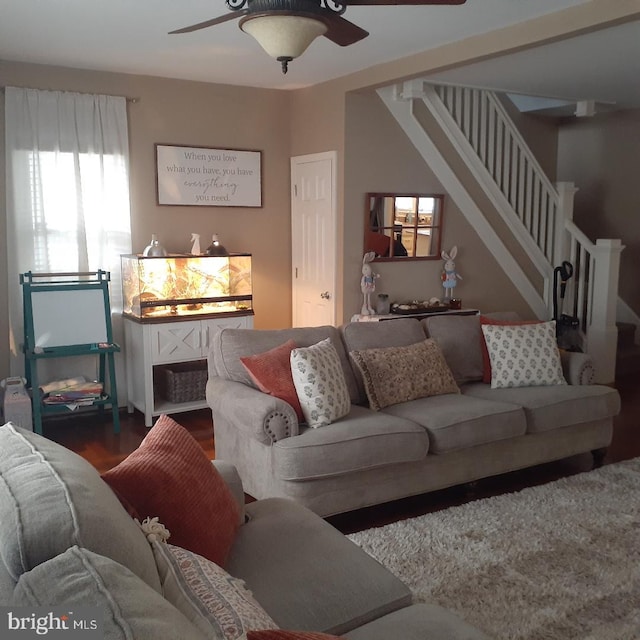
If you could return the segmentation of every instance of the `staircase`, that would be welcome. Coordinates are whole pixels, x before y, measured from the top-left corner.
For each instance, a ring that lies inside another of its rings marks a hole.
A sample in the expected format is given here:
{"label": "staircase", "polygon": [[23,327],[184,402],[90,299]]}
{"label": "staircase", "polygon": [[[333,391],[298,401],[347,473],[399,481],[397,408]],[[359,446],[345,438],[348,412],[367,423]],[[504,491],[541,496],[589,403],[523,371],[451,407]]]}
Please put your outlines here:
{"label": "staircase", "polygon": [[553,269],[566,259],[574,266],[574,275],[568,282],[564,312],[579,317],[583,349],[594,358],[597,382],[612,382],[615,376],[617,335],[616,309],[620,255],[623,248],[619,240],[602,239],[592,243],[572,221],[574,185],[567,183],[551,184],[495,94],[489,91],[449,86],[432,86],[419,79],[377,91],[382,100],[517,287],[536,315],[543,320],[552,317]]}

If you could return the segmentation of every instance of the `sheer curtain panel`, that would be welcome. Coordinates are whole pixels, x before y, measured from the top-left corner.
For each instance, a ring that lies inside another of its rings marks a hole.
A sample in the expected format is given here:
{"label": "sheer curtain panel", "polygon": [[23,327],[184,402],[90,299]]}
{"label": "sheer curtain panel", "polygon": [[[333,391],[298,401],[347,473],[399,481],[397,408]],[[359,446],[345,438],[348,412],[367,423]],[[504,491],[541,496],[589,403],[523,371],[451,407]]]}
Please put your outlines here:
{"label": "sheer curtain panel", "polygon": [[[31,270],[37,272],[92,271],[101,268],[111,272],[112,278],[110,289],[112,310],[121,312],[120,254],[131,253],[131,234],[129,188],[129,155],[126,98],[7,87],[5,91],[7,238],[11,371],[12,375],[22,375],[23,365],[20,344],[23,339],[22,298],[19,274]],[[119,341],[119,313],[114,319],[114,333]]]}

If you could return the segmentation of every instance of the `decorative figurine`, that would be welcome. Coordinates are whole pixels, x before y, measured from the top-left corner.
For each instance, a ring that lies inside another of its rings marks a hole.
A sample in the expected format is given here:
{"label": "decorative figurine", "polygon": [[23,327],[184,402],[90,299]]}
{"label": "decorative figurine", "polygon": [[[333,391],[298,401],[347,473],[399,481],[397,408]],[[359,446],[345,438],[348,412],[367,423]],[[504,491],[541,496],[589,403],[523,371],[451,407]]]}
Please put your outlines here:
{"label": "decorative figurine", "polygon": [[374,315],[375,311],[372,306],[371,297],[375,290],[375,282],[379,275],[374,273],[370,264],[369,264],[375,257],[375,252],[369,252],[364,254],[363,259],[361,285],[361,290],[363,294],[363,303],[361,311],[361,315]]}
{"label": "decorative figurine", "polygon": [[150,243],[143,251],[143,256],[148,257],[160,257],[167,256],[167,252],[163,246],[159,242],[156,234],[152,234]]}
{"label": "decorative figurine", "polygon": [[220,243],[219,238],[217,234],[213,234],[212,238],[212,242],[207,249],[205,254],[212,256],[228,256],[229,254],[225,247]]}
{"label": "decorative figurine", "polygon": [[192,233],[191,236],[192,245],[191,252],[192,255],[201,255],[200,238],[200,234]]}
{"label": "decorative figurine", "polygon": [[454,260],[457,254],[457,246],[453,246],[450,252],[442,251],[441,256],[445,261],[441,277],[444,290],[444,300],[451,300],[453,297],[453,290],[457,284],[457,279],[462,280],[463,278],[456,272]]}

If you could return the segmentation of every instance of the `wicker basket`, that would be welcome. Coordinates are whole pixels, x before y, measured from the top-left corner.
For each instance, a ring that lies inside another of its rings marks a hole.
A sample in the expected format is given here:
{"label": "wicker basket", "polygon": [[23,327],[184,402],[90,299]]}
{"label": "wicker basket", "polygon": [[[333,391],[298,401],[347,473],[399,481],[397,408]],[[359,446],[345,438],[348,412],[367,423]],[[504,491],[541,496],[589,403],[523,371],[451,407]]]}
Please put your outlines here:
{"label": "wicker basket", "polygon": [[205,388],[207,380],[207,364],[205,360],[199,361],[173,364],[160,367],[159,375],[157,381],[159,394],[166,400],[173,403],[180,403],[205,400]]}

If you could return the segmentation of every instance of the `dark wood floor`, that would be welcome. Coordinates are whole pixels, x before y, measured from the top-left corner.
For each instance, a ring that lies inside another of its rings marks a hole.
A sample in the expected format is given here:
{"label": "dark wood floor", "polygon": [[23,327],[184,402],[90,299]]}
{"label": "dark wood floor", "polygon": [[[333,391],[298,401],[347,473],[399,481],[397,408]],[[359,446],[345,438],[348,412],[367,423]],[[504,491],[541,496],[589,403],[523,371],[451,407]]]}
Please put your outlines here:
{"label": "dark wood floor", "polygon": [[[591,469],[592,460],[590,454],[586,454],[479,481],[471,494],[466,487],[456,487],[332,517],[328,520],[341,531],[348,533],[431,512],[476,499],[514,491]],[[45,423],[44,430],[46,436],[80,454],[101,472],[111,469],[136,448],[149,430],[145,428],[142,414],[137,411],[132,415],[121,413],[121,434],[114,434],[110,420],[100,421],[94,414],[52,420]],[[615,420],[613,439],[605,460],[605,464],[640,456],[640,376],[634,375],[620,379],[616,385],[622,397],[622,411]],[[211,415],[209,410],[201,410],[172,416],[190,431],[210,458],[215,458]]]}

